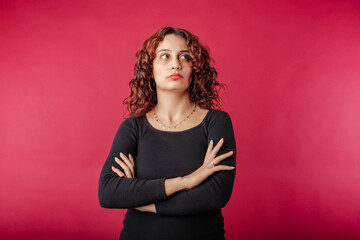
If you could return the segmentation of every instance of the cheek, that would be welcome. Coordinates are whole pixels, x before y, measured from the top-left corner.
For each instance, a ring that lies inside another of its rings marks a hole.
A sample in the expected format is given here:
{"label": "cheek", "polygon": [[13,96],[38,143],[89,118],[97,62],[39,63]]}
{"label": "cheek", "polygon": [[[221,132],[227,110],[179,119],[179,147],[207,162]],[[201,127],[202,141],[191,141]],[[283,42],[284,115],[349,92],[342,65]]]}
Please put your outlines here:
{"label": "cheek", "polygon": [[164,68],[164,64],[158,62],[154,62],[153,67],[153,71],[159,71],[163,69]]}
{"label": "cheek", "polygon": [[153,70],[152,70],[154,75],[159,75],[160,72],[161,74],[161,68],[157,65],[153,65]]}
{"label": "cheek", "polygon": [[187,75],[190,77],[191,77],[192,73],[192,67],[188,67],[186,70]]}

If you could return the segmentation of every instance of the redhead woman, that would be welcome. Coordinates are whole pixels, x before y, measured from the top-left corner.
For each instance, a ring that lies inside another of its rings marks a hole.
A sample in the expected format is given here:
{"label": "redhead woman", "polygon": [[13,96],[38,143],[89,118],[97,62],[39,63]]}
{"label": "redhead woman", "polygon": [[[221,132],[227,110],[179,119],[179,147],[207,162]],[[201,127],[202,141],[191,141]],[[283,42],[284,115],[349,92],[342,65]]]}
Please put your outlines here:
{"label": "redhead woman", "polygon": [[220,89],[225,88],[216,80],[217,72],[213,66],[208,50],[200,44],[198,37],[183,29],[166,27],[159,30],[146,40],[136,54],[135,77],[129,83],[131,94],[124,101],[130,115],[120,125],[116,133],[108,156],[101,170],[98,189],[100,205],[105,208],[127,209],[119,239],[130,240],[217,239],[225,239],[224,220],[221,210],[228,202],[232,192],[235,175],[236,145],[231,118],[227,112],[221,110]]}

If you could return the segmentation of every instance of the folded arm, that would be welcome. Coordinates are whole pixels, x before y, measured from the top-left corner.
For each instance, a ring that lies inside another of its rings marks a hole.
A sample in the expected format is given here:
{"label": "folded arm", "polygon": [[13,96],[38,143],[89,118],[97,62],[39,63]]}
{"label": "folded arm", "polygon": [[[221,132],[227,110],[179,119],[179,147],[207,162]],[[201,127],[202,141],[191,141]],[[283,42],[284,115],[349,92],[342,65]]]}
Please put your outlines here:
{"label": "folded arm", "polygon": [[[230,171],[218,171],[209,177],[195,188],[178,192],[164,200],[155,202],[155,206],[157,214],[162,215],[183,215],[196,213],[216,208],[221,208],[225,206],[229,200],[232,192],[235,176],[235,170]],[[218,155],[224,154],[233,150],[233,154],[221,162],[221,165],[226,165],[235,167],[236,163],[236,146],[232,123],[229,115],[225,112],[219,112],[219,114],[209,126],[208,141],[212,140],[218,141],[222,138],[224,139],[224,143],[218,153]]]}
{"label": "folded arm", "polygon": [[119,157],[119,153],[129,153],[136,158],[137,138],[137,127],[134,119],[128,118],[121,124],[116,133],[108,156],[102,168],[99,179],[98,192],[99,202],[102,207],[107,208],[130,208],[144,205],[161,200],[164,200],[166,197],[164,189],[164,183],[165,179],[146,180],[144,179],[126,178],[120,177],[112,170],[112,166],[116,164],[115,157]]}
{"label": "folded arm", "polygon": [[[184,215],[204,211],[211,209],[224,207],[227,203],[231,195],[235,176],[235,171],[221,171],[224,170],[233,170],[230,166],[235,167],[236,151],[236,147],[231,120],[227,113],[220,112],[216,119],[210,123],[208,137],[210,143],[205,157],[203,166],[187,176],[170,179],[166,179],[164,183],[165,189],[165,194],[168,198],[161,200],[142,206],[135,208],[141,211],[152,212],[162,215]],[[127,158],[123,154],[122,159],[125,162],[118,161],[120,165],[124,169],[124,173],[117,169],[115,171],[120,176],[132,177],[131,170],[134,166],[131,166],[131,158]],[[216,141],[221,138],[224,140],[219,140],[218,144],[213,148],[214,143],[209,139],[215,139]]]}

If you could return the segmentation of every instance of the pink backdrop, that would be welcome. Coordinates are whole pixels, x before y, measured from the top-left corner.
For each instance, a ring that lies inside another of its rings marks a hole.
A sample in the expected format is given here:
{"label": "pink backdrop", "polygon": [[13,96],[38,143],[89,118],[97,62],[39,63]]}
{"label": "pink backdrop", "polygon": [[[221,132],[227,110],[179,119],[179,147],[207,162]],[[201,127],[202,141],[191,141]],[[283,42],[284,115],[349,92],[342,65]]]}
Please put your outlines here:
{"label": "pink backdrop", "polygon": [[98,178],[115,133],[125,112],[121,102],[129,93],[128,82],[132,78],[136,51],[144,40],[158,29],[167,25],[185,28],[199,36],[200,40],[209,47],[219,73],[219,80],[228,85],[228,94],[224,100],[224,108],[232,117],[238,147],[236,183],[231,200],[223,210],[228,239],[360,239],[360,46],[360,1],[338,0],[273,1],[263,0],[227,1],[134,1],[35,1],[3,0],[0,4],[0,160],[0,185],[1,189],[0,210],[0,239],[117,239],[121,228],[124,211],[104,209],[99,206],[97,194]]}

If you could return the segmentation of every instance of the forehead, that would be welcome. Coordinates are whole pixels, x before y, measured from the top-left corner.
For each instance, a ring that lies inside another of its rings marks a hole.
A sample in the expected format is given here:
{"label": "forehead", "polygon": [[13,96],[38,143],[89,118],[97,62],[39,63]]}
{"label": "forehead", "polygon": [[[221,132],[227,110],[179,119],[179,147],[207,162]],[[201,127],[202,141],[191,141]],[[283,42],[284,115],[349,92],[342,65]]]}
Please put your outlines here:
{"label": "forehead", "polygon": [[156,50],[156,52],[157,52],[162,49],[167,49],[171,51],[177,51],[184,50],[188,50],[188,47],[185,39],[179,36],[173,34],[169,34],[164,37],[163,41],[159,42],[159,44]]}

